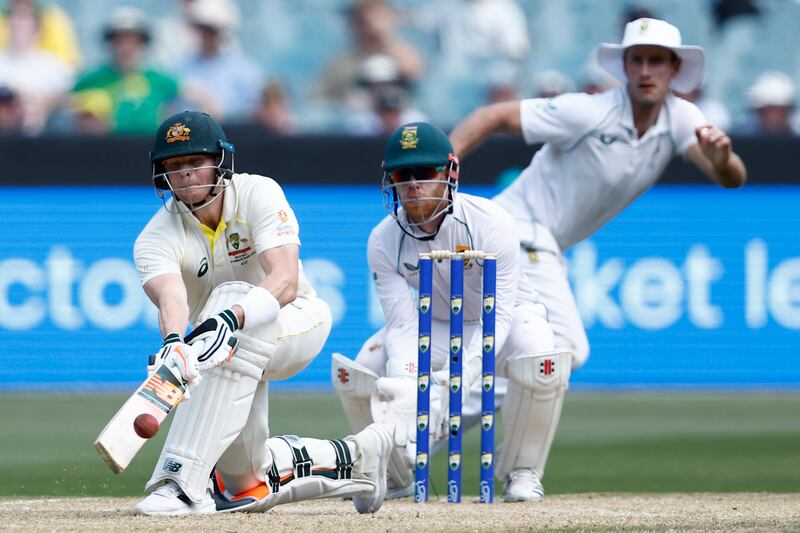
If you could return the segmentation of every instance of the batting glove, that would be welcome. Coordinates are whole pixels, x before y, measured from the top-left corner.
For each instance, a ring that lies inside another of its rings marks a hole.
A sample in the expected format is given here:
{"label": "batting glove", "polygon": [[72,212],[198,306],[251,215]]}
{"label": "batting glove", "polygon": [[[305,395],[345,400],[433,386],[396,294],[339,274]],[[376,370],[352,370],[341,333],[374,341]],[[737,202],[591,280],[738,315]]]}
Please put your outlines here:
{"label": "batting glove", "polygon": [[233,334],[239,327],[238,321],[232,310],[228,309],[207,319],[199,325],[185,338],[185,342],[190,345],[196,352],[200,370],[205,370],[209,368],[220,366],[231,359],[238,344],[238,340]]}
{"label": "batting glove", "polygon": [[149,378],[161,365],[165,365],[170,368],[181,378],[183,382],[194,387],[198,385],[201,379],[200,372],[199,363],[193,349],[181,340],[180,334],[174,332],[169,334],[165,337],[161,348],[158,353],[150,356],[147,369]]}

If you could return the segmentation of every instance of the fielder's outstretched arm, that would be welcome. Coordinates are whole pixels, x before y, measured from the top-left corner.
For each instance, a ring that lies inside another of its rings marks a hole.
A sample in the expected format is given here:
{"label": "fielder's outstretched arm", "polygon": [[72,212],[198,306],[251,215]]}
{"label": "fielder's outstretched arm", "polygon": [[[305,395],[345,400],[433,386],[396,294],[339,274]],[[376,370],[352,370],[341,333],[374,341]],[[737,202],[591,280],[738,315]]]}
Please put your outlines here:
{"label": "fielder's outstretched arm", "polygon": [[732,149],[731,139],[722,131],[710,124],[696,128],[695,133],[699,142],[690,147],[686,154],[687,159],[700,169],[713,181],[727,188],[737,188],[744,184],[747,178],[746,168],[740,157]]}
{"label": "fielder's outstretched arm", "polygon": [[519,100],[486,105],[473,111],[453,129],[449,136],[457,156],[461,159],[481,143],[490,135],[495,132],[502,132],[516,134],[522,134]]}

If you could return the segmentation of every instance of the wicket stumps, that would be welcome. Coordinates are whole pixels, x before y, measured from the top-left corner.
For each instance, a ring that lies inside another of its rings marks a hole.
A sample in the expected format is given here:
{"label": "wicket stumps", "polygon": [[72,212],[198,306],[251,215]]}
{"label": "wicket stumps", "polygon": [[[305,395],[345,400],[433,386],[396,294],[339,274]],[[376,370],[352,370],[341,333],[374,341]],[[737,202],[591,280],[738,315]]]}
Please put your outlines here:
{"label": "wicket stumps", "polygon": [[495,349],[494,344],[495,314],[496,261],[493,255],[477,251],[452,252],[448,251],[433,251],[420,254],[418,364],[417,441],[415,495],[416,502],[428,502],[429,468],[429,449],[431,338],[431,317],[433,278],[433,260],[450,259],[450,355],[448,441],[448,502],[457,503],[461,501],[462,481],[462,433],[461,414],[463,394],[462,387],[463,318],[464,262],[473,259],[483,261],[482,333],[482,392],[480,478],[480,503],[492,503],[494,498],[493,466],[494,462],[494,393]]}

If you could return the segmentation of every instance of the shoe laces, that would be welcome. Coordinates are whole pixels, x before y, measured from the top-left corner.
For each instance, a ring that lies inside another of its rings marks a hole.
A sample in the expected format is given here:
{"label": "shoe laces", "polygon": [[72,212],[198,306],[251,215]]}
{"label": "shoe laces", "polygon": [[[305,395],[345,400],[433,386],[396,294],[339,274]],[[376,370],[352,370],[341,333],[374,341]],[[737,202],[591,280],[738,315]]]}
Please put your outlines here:
{"label": "shoe laces", "polygon": [[179,497],[183,495],[183,491],[182,491],[177,483],[173,481],[169,480],[153,492],[156,494],[166,497]]}
{"label": "shoe laces", "polygon": [[535,484],[539,484],[540,482],[538,475],[530,468],[520,468],[512,471],[509,475],[510,481],[529,481]]}

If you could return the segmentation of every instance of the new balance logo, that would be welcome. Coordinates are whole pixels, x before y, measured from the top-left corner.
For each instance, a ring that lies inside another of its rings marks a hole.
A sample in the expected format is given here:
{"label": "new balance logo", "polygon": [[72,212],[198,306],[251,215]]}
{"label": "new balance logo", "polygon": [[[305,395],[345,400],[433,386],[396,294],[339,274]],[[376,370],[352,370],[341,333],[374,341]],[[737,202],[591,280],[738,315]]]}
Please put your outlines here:
{"label": "new balance logo", "polygon": [[173,473],[178,473],[182,467],[182,463],[169,458],[164,461],[163,470]]}

